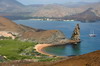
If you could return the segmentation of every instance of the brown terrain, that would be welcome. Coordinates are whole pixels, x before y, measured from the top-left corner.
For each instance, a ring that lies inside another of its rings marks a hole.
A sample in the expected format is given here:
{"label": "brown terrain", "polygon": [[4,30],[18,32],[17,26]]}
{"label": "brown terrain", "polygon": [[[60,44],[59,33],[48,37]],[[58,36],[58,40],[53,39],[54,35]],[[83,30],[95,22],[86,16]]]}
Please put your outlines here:
{"label": "brown terrain", "polygon": [[11,65],[18,66],[100,66],[100,50],[86,54],[78,56],[73,57],[68,59],[67,57],[67,59],[65,58],[64,60],[52,62],[39,62],[25,61],[26,60],[20,61],[16,61],[8,62],[0,63],[0,66],[13,66]]}
{"label": "brown terrain", "polygon": [[0,17],[0,31],[2,32],[11,33],[17,37],[21,40],[26,41],[31,41],[41,43],[51,43],[56,44],[60,43],[60,41],[64,40],[66,43],[68,39],[67,39],[61,31],[57,30],[47,30],[37,29],[22,25],[17,24],[6,18],[2,17]]}
{"label": "brown terrain", "polygon": [[[71,37],[71,40],[67,40],[67,42],[65,43],[66,40],[64,41],[64,40],[62,40],[60,41],[61,44],[38,44],[35,46],[35,48],[37,52],[41,53],[41,54],[44,54],[49,56],[54,56],[55,55],[49,54],[43,51],[43,50],[45,47],[48,47],[48,46],[65,45],[65,44],[69,44],[70,43],[70,44],[76,44],[82,41],[80,40],[80,27],[79,24],[77,24],[73,32],[72,37]],[[49,33],[46,33],[49,34]],[[43,36],[46,37],[46,36]],[[44,35],[46,35],[44,34]]]}
{"label": "brown terrain", "polygon": [[32,16],[37,17],[61,17],[68,16],[73,14],[80,13],[86,10],[82,9],[83,8],[72,8],[66,7],[62,5],[56,5],[58,4],[54,5],[56,4],[52,4],[50,5],[46,5],[42,7],[41,6],[41,10],[40,8],[35,14],[34,12]]}
{"label": "brown terrain", "polygon": [[[68,44],[68,38],[67,40],[63,33],[58,30],[45,30],[37,29],[22,25],[19,25],[6,18],[2,17],[0,17],[0,33],[3,35],[2,33],[6,32],[7,35],[9,32],[16,35],[18,38],[19,36],[19,39],[26,41],[32,41],[42,43],[50,43],[57,44],[62,43],[62,40],[65,44],[67,42]],[[100,66],[100,50],[90,53],[78,56],[73,57],[68,59],[63,60],[54,62],[34,62],[30,60],[28,61],[29,60],[24,61],[26,60],[21,61],[23,60],[8,62],[0,63],[0,66],[13,66],[11,65],[20,66]]]}
{"label": "brown terrain", "polygon": [[70,17],[65,17],[65,19],[71,19],[80,21],[85,22],[92,22],[99,21],[100,19],[99,14],[97,15],[94,10],[94,13],[92,8],[90,8],[85,11],[81,13],[69,16]]}
{"label": "brown terrain", "polygon": [[[33,17],[65,17],[73,15],[75,15],[83,13],[89,9],[90,8],[92,8],[92,12],[97,16],[100,17],[100,10],[99,12],[100,8],[100,2],[96,3],[93,3],[79,6],[79,5],[76,7],[70,7],[62,5],[57,4],[53,4],[42,6],[37,12],[32,14]],[[83,17],[81,15],[77,17]],[[91,17],[91,14],[87,14],[90,15]],[[91,19],[93,19],[92,17]],[[73,6],[74,6],[74,5],[73,4]]]}
{"label": "brown terrain", "polygon": [[21,26],[17,24],[6,18],[2,17],[0,17],[0,31],[7,31],[18,32],[22,32],[24,30],[20,28],[22,27]]}
{"label": "brown terrain", "polygon": [[[35,17],[36,18],[41,17],[39,18],[43,17],[42,18],[48,17],[46,18],[61,18],[65,17],[70,20],[70,19],[73,20],[71,19],[76,20],[83,21],[87,20],[91,22],[92,21],[96,21],[100,20],[100,2],[97,2],[84,4],[84,2],[82,3],[77,3],[75,6],[75,3],[72,5],[71,4],[73,3],[61,4],[46,4],[48,5],[41,4],[25,5],[21,3],[16,0],[0,0],[0,16],[4,16],[7,17],[11,19],[27,19]],[[89,15],[84,15],[84,13],[85,12],[90,8],[92,8],[91,13],[87,14]],[[68,6],[69,5],[71,5],[72,6]],[[82,14],[83,14],[83,15],[79,15]],[[92,12],[92,16],[91,14]],[[74,18],[73,16],[74,14]],[[27,17],[24,17],[25,16]]]}
{"label": "brown terrain", "polygon": [[[51,44],[65,44],[69,42],[70,42],[74,43],[78,41],[74,41],[74,42],[65,37],[65,36],[61,31],[57,30],[46,30],[33,28],[23,25],[17,24],[14,22],[6,18],[2,17],[0,17],[0,32],[4,37],[4,33],[8,35],[10,34],[8,33],[12,34],[13,38],[15,36],[16,38],[17,36],[19,40],[27,41],[31,41],[36,42],[43,44],[43,43],[46,44],[44,43]],[[75,36],[76,35],[72,36],[75,37]],[[79,30],[78,32],[80,33]],[[79,36],[80,38],[80,35]]]}
{"label": "brown terrain", "polygon": [[62,61],[52,64],[52,66],[100,66],[100,50],[90,53],[78,56],[74,57],[73,58]]}

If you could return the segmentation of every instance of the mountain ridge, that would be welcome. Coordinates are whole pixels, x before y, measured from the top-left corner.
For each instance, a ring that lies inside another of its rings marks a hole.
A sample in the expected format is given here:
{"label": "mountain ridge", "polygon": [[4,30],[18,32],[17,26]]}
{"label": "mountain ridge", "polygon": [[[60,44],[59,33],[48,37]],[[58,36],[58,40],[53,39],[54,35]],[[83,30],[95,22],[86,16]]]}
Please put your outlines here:
{"label": "mountain ridge", "polygon": [[[92,12],[98,17],[100,17],[100,2],[92,3],[88,3],[90,4],[86,3],[81,4],[79,3],[78,2],[77,7],[75,7],[69,6],[66,4],[44,4],[46,5],[42,4],[38,4],[28,5],[24,5],[20,3],[16,0],[10,1],[12,0],[1,0],[0,5],[1,3],[0,10],[0,16],[5,16],[9,18],[12,17],[11,19],[15,19],[13,18],[14,16],[16,20],[16,18],[21,18],[22,17],[23,18],[42,17],[57,18],[61,18],[66,16],[67,17],[74,15],[80,14],[90,8],[92,8]],[[72,5],[74,6],[76,4]],[[2,6],[4,7],[1,7]]]}
{"label": "mountain ridge", "polygon": [[81,13],[73,15],[66,17],[64,17],[64,19],[68,19],[73,20],[84,22],[92,22],[99,21],[100,19],[100,18],[97,14],[96,16],[96,13],[92,11],[94,9],[90,8],[85,11]]}
{"label": "mountain ridge", "polygon": [[[21,8],[21,7],[25,6],[19,2],[15,0],[0,0],[0,9],[8,10],[7,9],[9,10],[9,9],[14,9],[14,8]],[[10,8],[8,9],[8,8]]]}

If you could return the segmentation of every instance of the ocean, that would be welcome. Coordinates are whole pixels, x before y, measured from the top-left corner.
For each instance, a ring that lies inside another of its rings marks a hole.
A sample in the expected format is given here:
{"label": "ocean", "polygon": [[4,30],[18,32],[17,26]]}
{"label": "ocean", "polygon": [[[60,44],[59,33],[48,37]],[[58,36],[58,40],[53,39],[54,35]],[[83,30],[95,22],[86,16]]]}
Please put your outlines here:
{"label": "ocean", "polygon": [[[83,41],[77,45],[73,45],[69,44],[68,45],[58,46],[48,47],[44,49],[44,51],[50,54],[56,55],[59,56],[73,56],[85,54],[91,52],[98,50],[100,50],[100,21],[91,23],[83,23],[79,21],[45,21],[29,20],[14,20],[14,22],[18,23],[16,24],[21,24],[29,26],[35,28],[39,29],[52,30],[58,30],[62,31],[67,38],[70,38],[74,29],[76,25],[76,24],[80,24],[81,37],[81,41]],[[93,31],[93,29],[96,35],[96,37],[89,37],[90,32]]]}

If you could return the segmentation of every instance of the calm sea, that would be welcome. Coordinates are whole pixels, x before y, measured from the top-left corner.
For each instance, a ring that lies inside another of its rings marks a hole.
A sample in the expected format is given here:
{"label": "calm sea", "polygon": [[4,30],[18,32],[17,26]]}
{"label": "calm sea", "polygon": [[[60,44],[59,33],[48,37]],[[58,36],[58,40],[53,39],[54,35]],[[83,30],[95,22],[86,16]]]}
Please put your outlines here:
{"label": "calm sea", "polygon": [[[14,20],[14,22],[18,23],[16,24],[21,24],[29,26],[35,28],[49,30],[59,30],[63,32],[67,38],[70,38],[74,29],[76,24],[78,23],[80,24],[81,32],[81,38],[82,42],[80,44],[76,45],[70,45],[60,46],[48,47],[44,49],[44,51],[50,54],[56,55],[59,56],[68,56],[79,55],[84,54],[98,50],[100,50],[100,20],[99,22],[91,23],[82,23],[78,21],[68,22],[69,21],[64,22],[66,21],[41,21],[27,20]],[[96,35],[96,37],[89,37],[89,34],[92,30],[93,32],[93,29]]]}

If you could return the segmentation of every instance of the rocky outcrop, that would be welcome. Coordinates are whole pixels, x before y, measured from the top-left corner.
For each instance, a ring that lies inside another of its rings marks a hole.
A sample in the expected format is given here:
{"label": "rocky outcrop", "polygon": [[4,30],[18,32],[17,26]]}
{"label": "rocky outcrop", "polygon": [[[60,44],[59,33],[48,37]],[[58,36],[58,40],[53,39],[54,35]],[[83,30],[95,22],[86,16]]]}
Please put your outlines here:
{"label": "rocky outcrop", "polygon": [[8,37],[12,39],[15,39],[15,37],[12,33],[1,31],[0,32],[0,38],[1,40],[5,38],[3,37]]}
{"label": "rocky outcrop", "polygon": [[77,24],[74,30],[72,35],[71,40],[74,40],[80,42],[80,29],[79,24]]}
{"label": "rocky outcrop", "polygon": [[61,43],[67,43],[68,38],[67,40],[66,38],[62,32],[58,30],[47,30],[37,29],[22,25],[19,25],[6,18],[2,17],[0,17],[0,31],[10,32],[11,33],[15,35],[16,35],[16,38],[17,36],[20,40],[27,41],[31,41],[41,43],[46,43],[57,44],[61,44],[59,43],[63,44]]}
{"label": "rocky outcrop", "polygon": [[27,31],[22,34],[22,36],[20,36],[20,39],[24,39],[25,41],[29,41],[28,40],[40,43],[51,43],[56,44],[63,43],[60,41],[65,40],[66,40],[65,42],[67,42],[67,41],[66,37],[65,37],[63,33],[58,30],[46,30],[44,31],[36,31],[38,32],[31,31]]}

